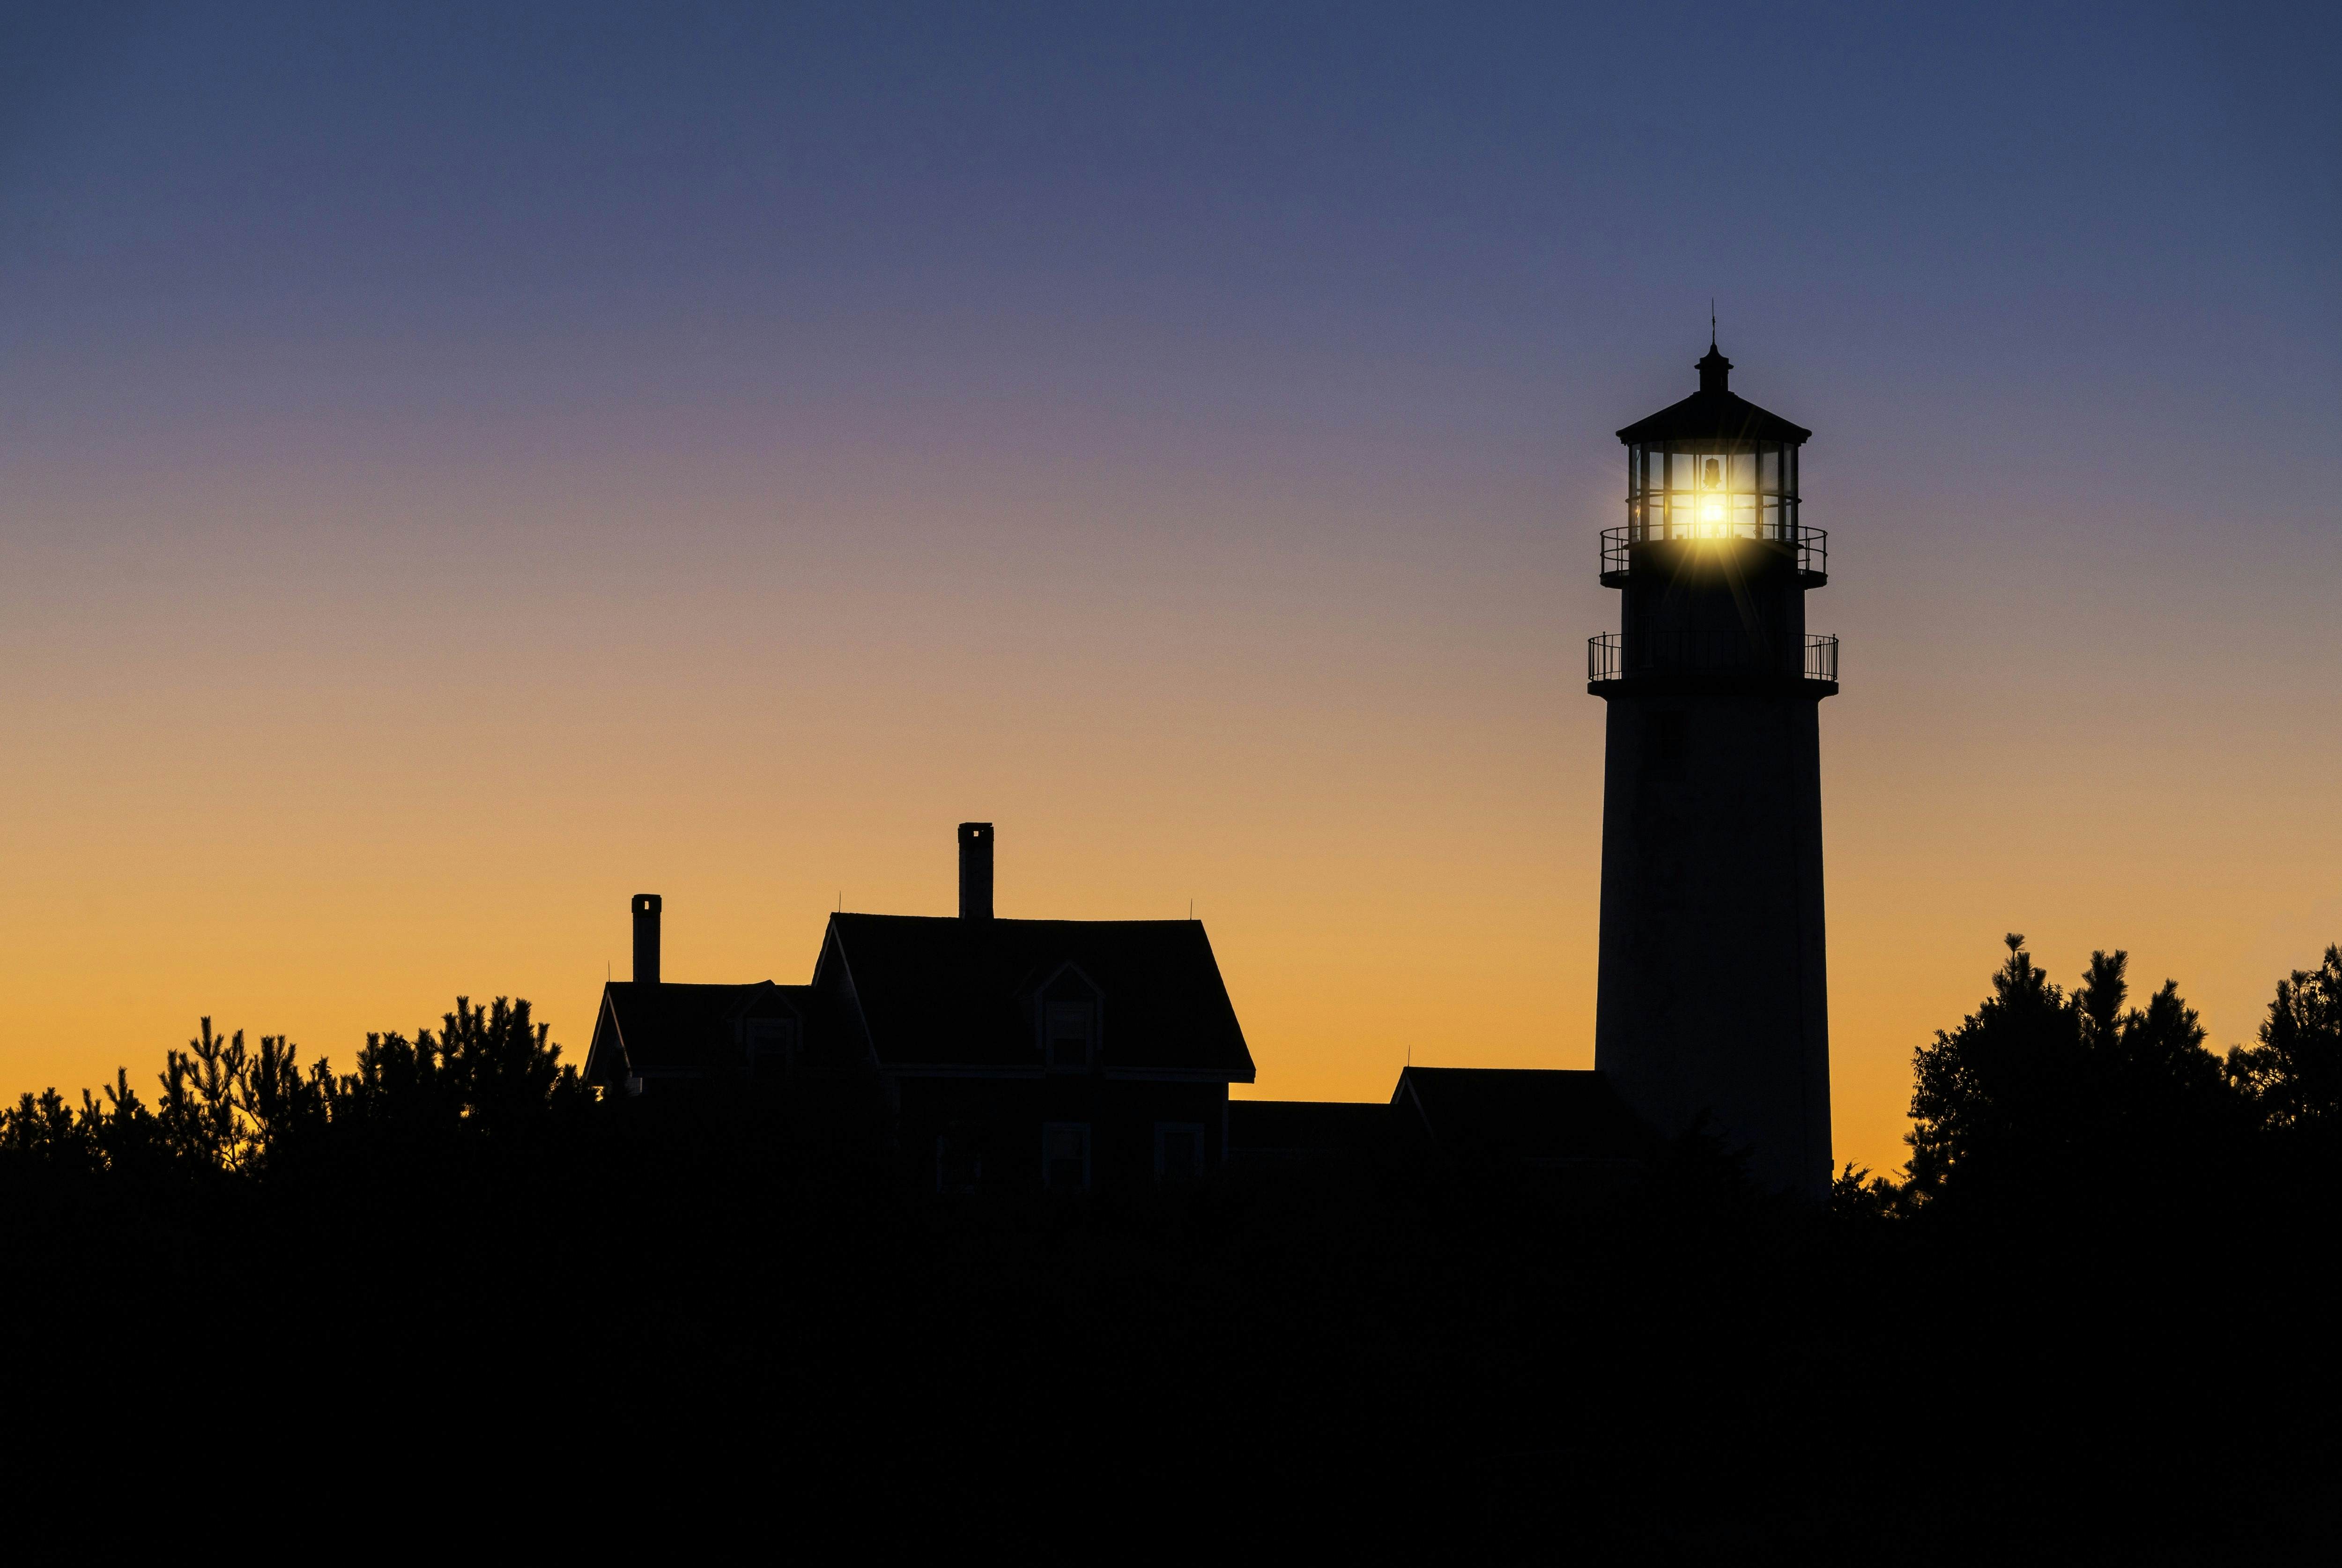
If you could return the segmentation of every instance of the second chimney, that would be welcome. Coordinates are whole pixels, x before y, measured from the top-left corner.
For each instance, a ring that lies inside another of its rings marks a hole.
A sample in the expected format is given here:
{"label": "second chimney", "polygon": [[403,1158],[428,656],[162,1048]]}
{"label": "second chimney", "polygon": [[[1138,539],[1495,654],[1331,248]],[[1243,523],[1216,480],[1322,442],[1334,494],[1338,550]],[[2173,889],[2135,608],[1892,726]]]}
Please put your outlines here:
{"label": "second chimney", "polygon": [[633,978],[635,983],[656,984],[660,982],[660,925],[663,903],[661,896],[654,894],[636,894],[632,900],[633,924]]}
{"label": "second chimney", "polygon": [[993,914],[994,853],[992,823],[962,823],[958,828],[959,863],[959,914],[962,920],[991,920]]}

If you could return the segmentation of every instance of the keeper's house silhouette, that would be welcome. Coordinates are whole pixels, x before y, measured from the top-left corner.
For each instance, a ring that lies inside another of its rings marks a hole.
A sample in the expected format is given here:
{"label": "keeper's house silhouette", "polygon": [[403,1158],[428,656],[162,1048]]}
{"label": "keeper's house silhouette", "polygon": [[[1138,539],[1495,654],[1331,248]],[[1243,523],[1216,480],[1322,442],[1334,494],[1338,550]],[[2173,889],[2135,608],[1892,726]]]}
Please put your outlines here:
{"label": "keeper's house silhouette", "polygon": [[1631,1171],[1652,1154],[1656,1139],[1599,1072],[1407,1067],[1388,1103],[1230,1101],[1229,1084],[1254,1081],[1254,1065],[1201,922],[1002,920],[992,915],[993,824],[960,824],[961,914],[956,918],[834,914],[808,985],[665,983],[661,974],[661,896],[634,897],[634,980],[606,984],[584,1074],[606,1092],[664,1098],[814,1084],[876,1086],[888,1135],[914,1182],[946,1193],[1018,1186],[1127,1189],[1196,1178],[1228,1162],[1256,1168],[1311,1163],[1410,1142],[1472,1149],[1539,1166],[1600,1172]]}
{"label": "keeper's house silhouette", "polygon": [[638,1096],[807,1074],[861,1070],[883,1088],[895,1144],[918,1180],[943,1192],[1036,1183],[1063,1188],[1124,1187],[1193,1178],[1224,1161],[1230,1084],[1252,1082],[1255,1068],[1202,924],[1195,921],[1061,921],[995,918],[992,908],[993,824],[961,824],[959,917],[833,914],[809,985],[664,984],[660,973],[660,896],[635,897],[635,979],[607,985],[585,1067],[587,1082]]}

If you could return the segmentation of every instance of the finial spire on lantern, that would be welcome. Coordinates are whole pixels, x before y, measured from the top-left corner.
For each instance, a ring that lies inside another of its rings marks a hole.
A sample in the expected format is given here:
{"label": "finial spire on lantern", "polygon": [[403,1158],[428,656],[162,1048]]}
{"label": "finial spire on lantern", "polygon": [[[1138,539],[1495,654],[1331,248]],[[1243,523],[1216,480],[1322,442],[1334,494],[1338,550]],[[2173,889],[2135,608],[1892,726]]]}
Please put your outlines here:
{"label": "finial spire on lantern", "polygon": [[1700,375],[1700,392],[1705,393],[1722,393],[1728,390],[1728,374],[1732,363],[1722,355],[1716,345],[1715,317],[1712,305],[1711,316],[1711,344],[1707,354],[1695,365]]}

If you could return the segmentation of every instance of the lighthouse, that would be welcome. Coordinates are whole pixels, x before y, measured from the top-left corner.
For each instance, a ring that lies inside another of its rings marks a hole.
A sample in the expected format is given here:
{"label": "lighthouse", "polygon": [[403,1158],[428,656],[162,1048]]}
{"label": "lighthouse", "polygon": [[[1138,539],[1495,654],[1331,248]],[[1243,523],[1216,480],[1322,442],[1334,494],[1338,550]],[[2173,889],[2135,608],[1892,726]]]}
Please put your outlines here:
{"label": "lighthouse", "polygon": [[1602,533],[1601,583],[1621,593],[1620,630],[1589,639],[1588,691],[1606,703],[1596,1066],[1629,1104],[1668,1135],[1700,1125],[1748,1152],[1750,1174],[1765,1187],[1820,1198],[1832,1174],[1818,732],[1819,702],[1837,692],[1837,639],[1807,630],[1806,594],[1827,583],[1827,534],[1803,524],[1798,482],[1800,449],[1813,433],[1730,392],[1731,365],[1712,340],[1692,395],[1616,432],[1627,454],[1626,521]]}

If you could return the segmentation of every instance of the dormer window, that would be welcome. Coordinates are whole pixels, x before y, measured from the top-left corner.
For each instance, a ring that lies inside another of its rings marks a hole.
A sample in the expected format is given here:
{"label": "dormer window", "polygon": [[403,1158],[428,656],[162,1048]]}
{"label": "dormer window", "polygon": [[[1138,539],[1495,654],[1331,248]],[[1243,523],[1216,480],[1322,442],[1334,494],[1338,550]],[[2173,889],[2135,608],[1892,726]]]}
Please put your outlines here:
{"label": "dormer window", "polygon": [[785,1071],[793,1060],[797,1044],[796,1021],[790,1018],[760,1018],[748,1020],[746,1026],[746,1060],[751,1073],[759,1075]]}
{"label": "dormer window", "polygon": [[1051,1072],[1086,1072],[1096,1068],[1101,1057],[1102,994],[1095,983],[1076,965],[1066,963],[1040,986],[1036,999],[1040,1047],[1046,1066]]}
{"label": "dormer window", "polygon": [[1076,1000],[1052,1000],[1046,1004],[1045,1039],[1047,1065],[1054,1070],[1087,1070],[1096,1057],[1097,1010],[1095,999],[1083,998]]}

